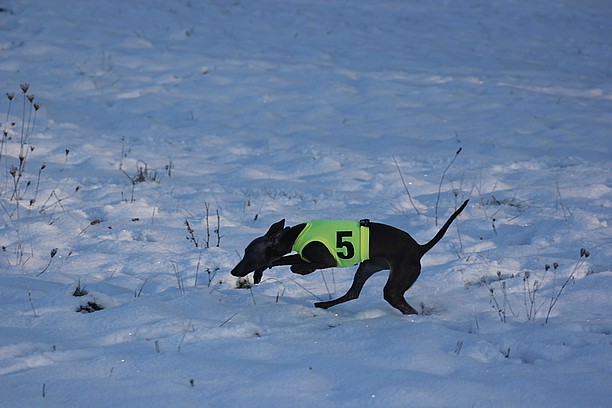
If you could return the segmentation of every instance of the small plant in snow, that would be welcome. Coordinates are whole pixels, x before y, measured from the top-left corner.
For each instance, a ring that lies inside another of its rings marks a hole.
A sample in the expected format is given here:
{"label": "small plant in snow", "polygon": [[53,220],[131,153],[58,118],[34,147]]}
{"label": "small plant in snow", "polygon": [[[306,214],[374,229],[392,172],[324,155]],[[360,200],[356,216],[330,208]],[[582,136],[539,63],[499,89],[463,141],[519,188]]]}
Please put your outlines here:
{"label": "small plant in snow", "polygon": [[[525,271],[523,278],[523,286],[524,304],[526,315],[528,320],[535,320],[536,317],[541,308],[543,307],[544,303],[538,305],[537,298],[540,292],[542,281],[551,269],[551,265],[546,264],[544,268],[545,271],[543,276],[538,280],[536,275],[533,280],[531,277],[531,271]],[[556,261],[552,264],[553,272],[556,272],[559,265]]]}
{"label": "small plant in snow", "polygon": [[206,269],[206,270],[208,277],[208,285],[207,285],[209,288],[216,274],[219,269],[219,267],[217,267],[212,270],[209,268]]}
{"label": "small plant in snow", "polygon": [[149,171],[148,165],[146,162],[139,160],[137,163],[137,169],[136,174],[132,176],[126,172],[123,168],[123,161],[119,165],[119,169],[129,180],[131,184],[131,193],[129,202],[132,203],[136,201],[135,196],[135,190],[136,186],[140,183],[151,182],[159,182],[156,171]]}
{"label": "small plant in snow", "polygon": [[[0,160],[4,158],[9,168],[11,186],[5,185],[5,192],[11,191],[10,199],[18,203],[22,198],[25,192],[30,186],[31,182],[26,182],[24,187],[24,179],[27,160],[30,153],[34,151],[34,147],[28,143],[29,136],[33,133],[35,125],[37,113],[41,106],[39,103],[34,103],[35,96],[27,93],[30,86],[26,82],[20,85],[22,93],[22,101],[21,124],[19,127],[15,121],[10,121],[10,114],[12,103],[15,98],[15,93],[7,93],[6,95],[9,102],[6,118],[6,123],[0,123],[0,127],[2,130],[2,139],[0,145]],[[9,143],[13,138],[18,139],[19,143],[16,161],[9,160],[14,153],[9,152]]]}
{"label": "small plant in snow", "polygon": [[[585,261],[591,254],[588,250],[581,248],[579,260],[574,266],[569,275],[558,289],[555,284],[556,277],[560,266],[557,262],[545,265],[544,272],[538,276],[534,271],[524,271],[522,281],[522,293],[526,319],[530,321],[535,321],[540,311],[548,305],[546,316],[544,323],[548,323],[552,310],[560,299],[562,293],[569,283],[574,281],[575,275]],[[515,313],[512,309],[508,293],[508,286],[504,276],[501,272],[498,272],[498,279],[492,283],[498,282],[502,294],[502,298],[498,295],[495,288],[487,282],[491,299],[491,305],[498,315],[501,321],[505,323],[507,321],[508,311],[513,317],[518,317],[519,313]],[[551,272],[553,273],[552,286],[549,290],[550,296],[546,297],[543,293],[547,289],[544,283],[547,276]],[[514,277],[514,275],[508,275],[507,276]]]}
{"label": "small plant in snow", "polygon": [[574,280],[574,276],[578,269],[586,258],[590,257],[590,252],[584,248],[581,248],[580,253],[580,258],[574,267],[572,271],[568,277],[562,285],[556,295],[551,298],[550,304],[546,316],[545,323],[547,323],[549,319],[552,310],[558,301],[563,291],[569,282]]}
{"label": "small plant in snow", "polygon": [[85,288],[85,286],[81,286],[80,282],[80,278],[77,285],[77,286],[74,291],[72,295],[72,296],[76,297],[80,297],[84,296],[88,294],[88,292]]}
{"label": "small plant in snow", "polygon": [[[48,168],[44,162],[36,171],[29,171],[31,154],[36,150],[30,141],[35,129],[37,114],[41,106],[35,99],[35,94],[29,94],[30,84],[24,83],[20,85],[21,97],[12,92],[6,93],[8,105],[4,121],[0,122],[0,165],[4,166],[5,173],[0,182],[0,218],[7,229],[6,234],[16,244],[2,247],[3,252],[12,253],[14,258],[7,257],[7,264],[23,267],[34,257],[34,248],[29,237],[33,213],[49,216],[48,224],[52,225],[58,220],[57,213],[65,211],[64,202],[75,195],[79,190],[78,185],[74,191],[67,190],[68,179],[57,183],[53,188],[47,189],[48,193],[46,200],[39,200],[39,195],[45,191],[43,172]],[[16,120],[11,115],[13,105],[19,103],[21,100],[21,111]],[[43,274],[51,265],[57,249],[52,249],[49,263],[38,275]],[[67,161],[69,150],[65,149],[64,167]]]}
{"label": "small plant in snow", "polygon": [[[187,232],[186,238],[189,242],[193,243],[194,247],[199,249],[199,253],[196,268],[195,281],[194,286],[197,286],[201,264],[202,252],[203,249],[207,249],[211,247],[211,236],[210,213],[210,206],[208,202],[205,202],[205,229],[206,237],[198,239],[196,232],[189,221],[190,220],[185,220],[184,224],[186,228]],[[216,247],[219,247],[221,238],[220,229],[220,217],[219,210],[216,210],[216,226],[212,232],[216,237]],[[206,272],[208,273],[208,285],[210,288],[211,281],[219,268],[218,267],[213,270],[206,268]]]}
{"label": "small plant in snow", "polygon": [[234,286],[238,289],[250,289],[253,287],[253,283],[248,280],[248,278],[239,278],[236,281],[236,285]]}
{"label": "small plant in snow", "polygon": [[100,304],[98,303],[94,300],[93,300],[79,306],[76,310],[76,312],[84,314],[92,313],[94,312],[103,310],[105,308]]}
{"label": "small plant in snow", "polygon": [[501,281],[501,277],[502,275],[500,271],[498,271],[498,276],[500,280],[500,286],[503,298],[502,297],[501,303],[498,299],[495,294],[495,289],[491,287],[489,289],[491,300],[492,306],[496,311],[501,321],[505,323],[507,320],[507,315],[509,311],[511,315],[517,317],[519,314],[515,314],[510,304],[508,295],[507,290],[507,281]]}

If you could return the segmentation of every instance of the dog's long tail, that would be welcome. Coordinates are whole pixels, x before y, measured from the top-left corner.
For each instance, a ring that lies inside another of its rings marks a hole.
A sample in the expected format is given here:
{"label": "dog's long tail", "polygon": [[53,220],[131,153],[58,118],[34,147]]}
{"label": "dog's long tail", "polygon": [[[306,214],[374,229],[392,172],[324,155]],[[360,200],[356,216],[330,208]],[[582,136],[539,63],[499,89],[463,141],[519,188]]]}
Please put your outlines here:
{"label": "dog's long tail", "polygon": [[422,255],[427,252],[440,241],[445,234],[452,223],[457,217],[464,209],[470,200],[466,200],[460,207],[460,208],[455,211],[445,223],[435,236],[427,243],[421,246]]}

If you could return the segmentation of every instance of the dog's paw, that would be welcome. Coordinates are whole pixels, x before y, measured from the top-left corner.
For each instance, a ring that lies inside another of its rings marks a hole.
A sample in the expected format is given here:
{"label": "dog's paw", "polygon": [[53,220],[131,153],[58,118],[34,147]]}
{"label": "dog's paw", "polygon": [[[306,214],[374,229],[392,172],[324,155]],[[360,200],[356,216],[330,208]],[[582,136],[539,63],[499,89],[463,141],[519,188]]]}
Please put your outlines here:
{"label": "dog's paw", "polygon": [[313,304],[316,308],[327,309],[332,306],[331,302],[317,302]]}
{"label": "dog's paw", "polygon": [[254,284],[258,284],[260,283],[263,276],[263,273],[264,269],[260,269],[255,271],[253,276],[254,282]]}
{"label": "dog's paw", "polygon": [[408,305],[407,309],[406,307],[397,308],[401,311],[402,314],[407,315],[417,315],[419,314],[416,309],[415,309],[411,306]]}

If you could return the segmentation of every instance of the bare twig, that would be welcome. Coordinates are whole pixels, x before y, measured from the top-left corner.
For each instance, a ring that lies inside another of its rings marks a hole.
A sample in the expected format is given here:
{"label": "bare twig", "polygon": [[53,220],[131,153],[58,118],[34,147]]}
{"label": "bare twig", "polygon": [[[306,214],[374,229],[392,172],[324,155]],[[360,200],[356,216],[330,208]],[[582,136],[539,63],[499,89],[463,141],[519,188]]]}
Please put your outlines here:
{"label": "bare twig", "polygon": [[[198,260],[196,266],[196,272],[195,276],[194,287],[197,287],[198,280],[200,267],[201,266],[202,248],[200,248],[198,256]],[[209,286],[210,284],[210,278],[209,280]]]}
{"label": "bare twig", "polygon": [[189,234],[189,235],[188,239],[193,242],[196,248],[200,247],[199,246],[198,242],[195,236],[195,232],[190,225],[188,221],[189,220],[185,220],[185,225]]}
{"label": "bare twig", "polygon": [[570,281],[573,280],[574,276],[578,269],[581,264],[583,263],[584,259],[589,257],[590,255],[589,251],[584,248],[581,248],[580,253],[580,258],[574,267],[572,271],[566,280],[562,285],[557,294],[552,299],[546,316],[545,323],[547,323],[549,319],[552,310],[558,301],[563,291]]}
{"label": "bare twig", "polygon": [[34,314],[34,317],[38,317],[37,313],[34,306],[32,299],[31,293],[29,290],[28,295],[29,301],[31,305],[32,310]]}
{"label": "bare twig", "polygon": [[216,211],[217,225],[216,229],[214,231],[217,237],[217,242],[216,247],[219,247],[220,245],[220,240],[222,236],[220,234],[220,215],[218,209]]}
{"label": "bare twig", "polygon": [[148,276],[144,281],[137,293],[135,293],[135,297],[138,298],[141,296],[143,290],[145,285],[147,282],[149,278]]}
{"label": "bare twig", "polygon": [[187,326],[183,331],[183,335],[177,347],[177,351],[181,352],[181,348],[187,334],[187,333],[194,332],[195,332],[195,328],[193,325],[192,320],[190,320]]}
{"label": "bare twig", "polygon": [[441,192],[442,184],[445,176],[447,172],[458,156],[459,154],[462,150],[461,146],[455,154],[455,155],[451,161],[445,169],[441,177],[439,185],[438,191],[435,208],[435,225],[438,226],[438,208]]}
{"label": "bare twig", "polygon": [[302,285],[298,282],[291,278],[287,278],[291,281],[304,290],[316,298],[320,301],[324,301],[319,296],[315,294],[311,291]]}
{"label": "bare twig", "polygon": [[210,229],[209,214],[209,210],[210,204],[207,202],[204,203],[205,207],[205,212],[206,232],[207,239],[205,240],[206,248],[210,248]]}
{"label": "bare twig", "polygon": [[490,294],[491,294],[491,298],[494,304],[493,308],[494,307],[499,316],[501,321],[505,323],[506,321],[506,317],[505,308],[502,308],[497,300],[494,293],[494,289],[493,288],[489,288]]}
{"label": "bare twig", "polygon": [[557,171],[556,184],[556,190],[558,198],[558,202],[563,212],[564,219],[567,223],[568,219],[568,216],[571,216],[572,214],[570,210],[566,208],[564,204],[562,199],[561,194],[559,183],[559,171]]}
{"label": "bare twig", "polygon": [[239,313],[236,312],[222,323],[221,323],[219,327],[221,327],[228,323],[231,320]]}
{"label": "bare twig", "polygon": [[396,156],[392,156],[398,172],[400,176],[403,185],[410,202],[413,207],[418,215],[420,215],[420,213],[418,209],[415,205],[413,201],[410,193],[402,173],[399,165],[395,157]]}
{"label": "bare twig", "polygon": [[177,279],[177,284],[179,291],[181,295],[185,295],[186,292],[184,286],[183,279],[179,270],[178,264],[174,261],[170,261],[173,267],[176,279]]}
{"label": "bare twig", "polygon": [[326,280],[325,275],[323,270],[320,270],[323,281],[325,286],[328,293],[329,298],[330,300],[332,299],[332,295],[329,287]]}
{"label": "bare twig", "polygon": [[57,253],[57,248],[53,248],[50,252],[50,259],[48,263],[44,269],[39,273],[35,276],[37,277],[40,276],[46,272],[50,266],[53,260],[53,259]]}

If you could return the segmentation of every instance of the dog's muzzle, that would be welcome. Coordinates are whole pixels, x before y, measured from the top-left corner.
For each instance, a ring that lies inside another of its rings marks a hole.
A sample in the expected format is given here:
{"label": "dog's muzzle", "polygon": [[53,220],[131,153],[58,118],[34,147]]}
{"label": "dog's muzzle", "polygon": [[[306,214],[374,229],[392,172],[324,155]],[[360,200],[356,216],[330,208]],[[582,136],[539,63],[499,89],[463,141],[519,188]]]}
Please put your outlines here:
{"label": "dog's muzzle", "polygon": [[251,272],[244,261],[245,260],[242,260],[233,268],[231,272],[230,272],[232,276],[241,277],[243,277],[247,275]]}

